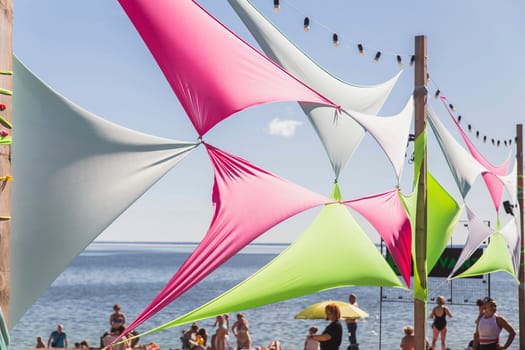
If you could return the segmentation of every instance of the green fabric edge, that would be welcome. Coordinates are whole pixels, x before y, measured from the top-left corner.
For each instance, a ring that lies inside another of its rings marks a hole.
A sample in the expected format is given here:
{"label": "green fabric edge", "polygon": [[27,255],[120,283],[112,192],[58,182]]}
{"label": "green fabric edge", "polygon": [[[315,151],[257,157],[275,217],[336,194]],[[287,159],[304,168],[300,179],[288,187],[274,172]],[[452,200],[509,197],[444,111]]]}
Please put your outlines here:
{"label": "green fabric edge", "polygon": [[[278,256],[256,273],[225,293],[204,305],[176,319],[142,334],[143,335],[222,314],[248,309],[325,290],[353,285],[383,286],[405,288],[379,251],[345,206],[339,203],[326,204],[319,215],[301,237]],[[345,269],[340,267],[356,265],[356,261],[367,269]]]}
{"label": "green fabric edge", "polygon": [[468,269],[462,273],[455,276],[451,279],[477,276],[492,272],[501,271],[507,272],[509,274],[515,279],[516,283],[519,283],[515,273],[511,255],[510,255],[505,238],[498,232],[492,234],[490,241],[486,249],[478,260]]}

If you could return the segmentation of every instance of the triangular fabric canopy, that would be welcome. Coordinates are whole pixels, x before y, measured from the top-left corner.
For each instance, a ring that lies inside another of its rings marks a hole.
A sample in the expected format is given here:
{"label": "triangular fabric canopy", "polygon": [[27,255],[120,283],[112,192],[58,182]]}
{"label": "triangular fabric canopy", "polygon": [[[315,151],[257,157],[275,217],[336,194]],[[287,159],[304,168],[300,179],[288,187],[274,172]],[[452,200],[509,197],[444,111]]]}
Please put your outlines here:
{"label": "triangular fabric canopy", "polygon": [[[448,243],[460,218],[461,208],[451,195],[444,189],[430,173],[427,173],[427,267],[427,271],[430,272],[437,262]],[[402,196],[409,214],[412,224],[412,231],[415,235],[415,214],[417,197],[416,190],[413,194]],[[411,241],[415,243],[415,236]]]}
{"label": "triangular fabric canopy", "polygon": [[[149,333],[219,315],[252,308],[329,289],[353,285],[402,287],[402,284],[377,248],[358,224],[345,206],[339,203],[327,204],[312,224],[297,240],[278,256],[257,272],[230,290],[210,302],[179,318],[156,328]],[[366,266],[366,268],[348,268],[351,266]]]}
{"label": "triangular fabric canopy", "polygon": [[248,107],[268,102],[283,101],[299,101],[334,106],[334,104],[287,73],[280,67],[254,49],[218,21],[193,0],[118,0],[147,45],[200,136],[204,134],[215,125],[232,114]]}
{"label": "triangular fabric canopy", "polygon": [[[427,115],[429,123],[432,128],[445,157],[462,195],[464,199],[478,176],[487,170],[477,161],[454,139],[450,133],[444,126],[432,109],[429,106]],[[492,187],[487,187],[490,192]]]}
{"label": "triangular fabric canopy", "polygon": [[10,327],[14,326],[19,319],[41,294],[79,253],[139,197],[182,159],[195,147],[195,143],[177,141],[156,137],[133,131],[106,121],[80,108],[57,93],[43,83],[14,58],[14,81],[13,111],[17,116],[17,123],[13,130],[12,161],[13,177],[11,255]]}
{"label": "triangular fabric canopy", "polygon": [[458,275],[452,278],[460,278],[476,276],[498,271],[504,271],[515,277],[514,266],[511,256],[508,251],[507,242],[501,233],[496,232],[490,236],[490,242],[483,254],[469,269]]}
{"label": "triangular fabric canopy", "polygon": [[369,132],[379,144],[389,159],[393,167],[399,184],[404,164],[409,132],[411,125],[414,107],[413,97],[410,97],[403,110],[397,115],[386,117],[378,117],[344,109],[343,111],[348,114]]}
{"label": "triangular fabric canopy", "polygon": [[485,240],[495,231],[488,226],[467,206],[465,206],[467,214],[468,222],[468,234],[467,239],[464,245],[460,255],[454,267],[449,276],[450,279],[463,264],[475,251],[481,244]]}
{"label": "triangular fabric canopy", "polygon": [[515,273],[515,277],[518,278],[520,259],[520,235],[518,229],[518,225],[517,221],[514,216],[500,231],[500,232],[508,244],[508,248],[510,255],[511,253]]}
{"label": "triangular fabric canopy", "polygon": [[[333,76],[313,61],[290,41],[274,26],[247,0],[227,0],[252,34],[265,53],[272,59],[286,69],[290,73],[345,109],[373,115],[378,113],[399,77],[401,72],[387,82],[373,86],[359,86],[344,82]],[[301,103],[301,107],[308,116],[320,138],[327,152],[337,179],[340,172],[362,139],[366,130],[353,120],[336,116],[332,108]]]}
{"label": "triangular fabric canopy", "polygon": [[510,160],[512,152],[510,150],[508,157],[501,166],[494,166],[483,157],[483,156],[476,148],[470,140],[456,119],[447,105],[445,96],[441,96],[441,99],[444,105],[459,131],[472,156],[491,173],[483,173],[482,175],[485,182],[488,187],[494,189],[490,193],[492,199],[496,209],[496,211],[499,211],[503,190],[503,186],[498,179],[496,175],[503,176],[507,174]]}
{"label": "triangular fabric canopy", "polygon": [[212,195],[215,206],[215,213],[208,232],[197,247],[166,285],[140,315],[128,326],[128,330],[134,329],[170,303],[263,233],[280,222],[300,212],[333,201],[326,197],[316,194],[253,165],[242,159],[229,154],[207,144],[206,146],[214,169],[215,181]]}
{"label": "triangular fabric canopy", "polygon": [[[358,212],[370,222],[378,232],[384,241],[387,248],[388,249],[406,284],[410,287],[411,260],[412,240],[412,231],[410,222],[400,196],[399,190],[397,190],[349,201],[342,202]],[[383,214],[388,212],[388,216]]]}

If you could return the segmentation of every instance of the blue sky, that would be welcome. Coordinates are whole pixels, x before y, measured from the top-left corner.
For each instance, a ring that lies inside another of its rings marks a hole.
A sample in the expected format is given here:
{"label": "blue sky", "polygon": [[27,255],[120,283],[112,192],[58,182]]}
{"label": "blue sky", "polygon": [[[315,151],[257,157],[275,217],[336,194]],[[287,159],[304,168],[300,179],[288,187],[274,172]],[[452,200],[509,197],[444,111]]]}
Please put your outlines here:
{"label": "blue sky", "polygon": [[[294,42],[323,67],[343,80],[362,85],[376,84],[389,79],[400,70],[395,61],[395,54],[401,54],[405,62],[401,79],[380,114],[395,114],[401,109],[413,90],[413,70],[405,61],[413,53],[415,35],[426,35],[428,39],[428,69],[433,83],[429,84],[430,96],[439,88],[473,129],[496,139],[512,139],[515,135],[515,124],[525,121],[525,115],[522,111],[525,45],[523,45],[525,4],[517,0],[497,2],[477,1],[411,1],[281,0],[280,13],[274,13],[272,0],[253,0],[254,4]],[[135,130],[179,140],[193,141],[197,135],[152,57],[117,1],[97,0],[86,2],[63,0],[34,1],[30,0],[15,0],[14,52],[36,75],[66,97],[99,116]],[[319,193],[330,194],[334,176],[319,139],[296,103],[277,103],[253,108],[234,115],[211,130],[204,140],[214,145]],[[174,241],[198,241],[205,233],[212,216],[211,191],[213,175],[205,150],[200,146],[112,224],[98,239],[105,240]],[[366,138],[342,173],[340,183],[343,195],[348,199],[392,189],[395,184],[395,178],[386,158],[370,137]],[[312,221],[320,209],[314,209],[289,220],[261,237],[258,241],[288,242],[294,240]],[[200,4],[247,41],[259,48],[226,1],[200,0]],[[432,136],[429,140],[429,169],[459,201],[458,192]],[[469,201],[484,219],[494,220],[486,192],[479,180]],[[494,147],[479,141],[474,144],[494,163],[502,162],[511,148]],[[433,98],[428,98],[450,130],[454,130],[445,112]],[[412,166],[407,163],[402,188],[406,193],[410,190]],[[275,135],[283,128],[275,125],[275,120],[286,121],[287,135]],[[305,34],[302,25],[304,16],[310,17],[311,30]],[[334,49],[331,40],[333,31],[339,34],[340,46]],[[364,44],[365,56],[359,56],[356,43]],[[378,63],[372,61],[377,50],[383,53]],[[368,226],[372,238],[377,240],[377,234]]]}

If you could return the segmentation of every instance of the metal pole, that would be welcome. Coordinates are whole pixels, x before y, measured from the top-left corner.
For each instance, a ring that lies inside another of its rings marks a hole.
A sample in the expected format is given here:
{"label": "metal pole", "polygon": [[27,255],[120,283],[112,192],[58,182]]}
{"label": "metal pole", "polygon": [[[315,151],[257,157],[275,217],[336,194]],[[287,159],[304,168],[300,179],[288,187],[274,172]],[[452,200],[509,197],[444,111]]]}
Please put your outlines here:
{"label": "metal pole", "polygon": [[[414,289],[422,293],[417,297],[415,292],[414,305],[415,350],[425,350],[426,346],[426,311],[427,281],[426,251],[427,237],[427,172],[426,143],[419,142],[419,145],[425,145],[423,150],[416,150],[416,154],[422,154],[421,165],[419,169],[415,169],[415,176],[418,176],[417,206],[416,215],[415,250],[415,259],[416,265],[414,269],[417,273],[419,277],[419,286],[414,285]],[[420,136],[424,136],[426,128],[427,97],[428,93],[427,88],[427,43],[426,36],[416,36],[415,41],[415,83],[414,96],[415,118],[415,145],[418,145],[417,141]]]}
{"label": "metal pole", "polygon": [[[11,187],[10,182],[7,177],[11,175],[11,145],[0,145],[0,177],[2,180],[0,183],[0,305],[6,321],[8,324],[9,316],[10,284],[10,233],[11,223],[10,219],[11,211]],[[0,93],[0,103],[6,108],[0,112],[3,118],[12,123],[12,100],[11,96],[8,92],[12,91],[12,75],[7,73],[13,70],[12,66],[13,44],[12,37],[13,29],[13,0],[0,0],[0,70],[3,72],[0,75],[0,87],[4,93]],[[12,133],[5,125],[0,125],[2,131]]]}
{"label": "metal pole", "polygon": [[521,250],[520,255],[520,262],[518,274],[519,286],[518,293],[519,315],[519,333],[520,349],[525,349],[525,280],[525,259],[524,228],[524,205],[523,188],[524,184],[523,173],[523,125],[519,123],[516,127],[516,144],[517,150],[516,154],[517,160],[517,187],[519,211],[520,212],[519,219],[519,228]]}

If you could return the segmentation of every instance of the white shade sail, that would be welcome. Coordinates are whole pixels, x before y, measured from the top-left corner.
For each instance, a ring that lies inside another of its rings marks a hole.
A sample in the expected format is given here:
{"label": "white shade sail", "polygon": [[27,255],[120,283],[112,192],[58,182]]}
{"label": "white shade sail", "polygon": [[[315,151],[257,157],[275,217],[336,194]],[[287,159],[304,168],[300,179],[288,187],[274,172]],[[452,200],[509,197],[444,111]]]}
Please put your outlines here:
{"label": "white shade sail", "polygon": [[[401,72],[391,79],[381,84],[370,86],[360,86],[348,83],[336,78],[313,61],[290,41],[274,26],[247,0],[227,0],[252,34],[265,53],[273,60],[294,76],[321,94],[345,109],[374,115],[378,113],[398,79]],[[329,107],[299,103],[309,118],[320,138],[327,152],[337,179],[340,172],[362,139],[365,131],[356,121],[340,118],[334,123],[334,109]]]}
{"label": "white shade sail", "polygon": [[345,110],[343,111],[348,114],[366,129],[374,138],[379,144],[389,159],[394,169],[399,184],[404,164],[405,156],[414,108],[413,98],[411,96],[403,110],[397,115],[385,117],[378,117],[358,112]]}
{"label": "white shade sail", "polygon": [[455,179],[455,180],[464,199],[478,176],[487,170],[466,151],[453,137],[430,107],[429,106],[427,114],[429,123],[432,128],[445,157],[448,163],[450,169]]}
{"label": "white shade sail", "polygon": [[12,197],[11,271],[10,327],[14,325],[39,296],[80,252],[149,188],[191,151],[197,144],[166,139],[139,133],[106,121],[73,104],[43,83],[14,57],[14,79],[13,111],[16,116],[16,123],[13,130],[12,165],[14,179]]}

